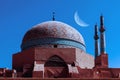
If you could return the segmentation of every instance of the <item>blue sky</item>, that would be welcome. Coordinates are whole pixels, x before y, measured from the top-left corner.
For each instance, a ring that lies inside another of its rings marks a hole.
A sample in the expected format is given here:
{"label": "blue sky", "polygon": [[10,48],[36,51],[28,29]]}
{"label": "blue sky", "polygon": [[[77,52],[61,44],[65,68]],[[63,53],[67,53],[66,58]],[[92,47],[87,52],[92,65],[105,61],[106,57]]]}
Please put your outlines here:
{"label": "blue sky", "polygon": [[[51,20],[52,18],[52,12],[55,12],[55,16],[56,20],[61,21],[68,24],[72,26],[80,32],[83,36],[86,44],[86,48],[88,53],[94,56],[94,42],[93,38],[94,32],[94,25],[97,23],[99,27],[99,18],[102,13],[103,15],[105,20],[106,36],[106,52],[108,53],[109,57],[109,67],[120,67],[120,51],[119,53],[120,47],[119,43],[120,39],[119,33],[120,27],[120,4],[120,0],[0,0],[0,67],[6,67],[11,68],[12,66],[12,54],[14,54],[20,51],[21,51],[20,47],[22,40],[23,37],[27,30],[31,29],[32,27],[33,26],[37,24],[42,22]],[[81,27],[75,23],[74,19],[74,15],[75,11],[77,11],[79,15],[80,18],[84,21],[90,25],[87,27]]]}

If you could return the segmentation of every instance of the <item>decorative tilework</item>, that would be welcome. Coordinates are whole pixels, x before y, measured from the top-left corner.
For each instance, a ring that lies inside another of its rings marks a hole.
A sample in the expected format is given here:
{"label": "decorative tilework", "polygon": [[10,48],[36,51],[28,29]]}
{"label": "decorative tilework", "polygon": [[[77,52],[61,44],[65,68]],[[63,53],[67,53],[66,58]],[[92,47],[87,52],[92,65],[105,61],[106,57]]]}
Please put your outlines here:
{"label": "decorative tilework", "polygon": [[28,31],[25,35],[23,39],[23,43],[33,39],[40,38],[52,37],[57,38],[62,38],[74,40],[79,42],[85,45],[82,35],[75,29],[72,27],[62,22],[56,21],[46,21],[48,22],[44,22],[37,25]]}
{"label": "decorative tilework", "polygon": [[69,25],[62,22],[56,21],[48,21],[41,23],[35,26],[26,33],[23,39],[21,47],[22,50],[35,46],[47,46],[52,48],[54,46],[50,46],[53,45],[57,44],[57,46],[62,47],[74,47],[79,48],[85,51],[85,45],[84,40],[81,34],[75,29]]}
{"label": "decorative tilework", "polygon": [[79,48],[85,51],[86,47],[85,49],[85,45],[79,42],[73,40],[61,38],[38,38],[40,39],[35,39],[27,41],[27,42],[22,44],[21,46],[22,50],[35,46],[49,45],[53,45],[57,44],[58,45],[71,46],[78,48]]}

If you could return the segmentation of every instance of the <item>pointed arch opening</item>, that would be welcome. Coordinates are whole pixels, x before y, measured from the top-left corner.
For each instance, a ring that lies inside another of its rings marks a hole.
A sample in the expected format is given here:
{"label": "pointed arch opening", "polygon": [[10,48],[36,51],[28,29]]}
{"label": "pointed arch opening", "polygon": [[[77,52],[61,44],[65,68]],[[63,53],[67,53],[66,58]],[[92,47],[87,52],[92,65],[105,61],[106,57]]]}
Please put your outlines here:
{"label": "pointed arch opening", "polygon": [[64,78],[68,77],[68,68],[66,62],[60,57],[56,55],[55,55],[51,57],[46,61],[45,66],[45,77],[48,78]]}
{"label": "pointed arch opening", "polygon": [[63,59],[56,55],[55,55],[51,57],[50,57],[45,64],[45,67],[67,67],[67,65],[65,61]]}

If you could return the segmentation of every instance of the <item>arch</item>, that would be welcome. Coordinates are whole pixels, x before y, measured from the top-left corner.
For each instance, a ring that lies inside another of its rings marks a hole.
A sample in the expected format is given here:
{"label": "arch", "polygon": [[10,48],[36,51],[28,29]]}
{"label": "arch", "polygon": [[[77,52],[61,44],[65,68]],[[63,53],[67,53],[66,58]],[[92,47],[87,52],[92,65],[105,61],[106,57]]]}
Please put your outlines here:
{"label": "arch", "polygon": [[65,61],[60,57],[56,55],[55,55],[51,57],[46,61],[45,66],[46,67],[67,67],[67,65]]}
{"label": "arch", "polygon": [[68,71],[68,67],[65,61],[60,57],[56,55],[55,55],[51,57],[46,61],[45,66],[45,77],[50,78],[65,78],[69,76],[68,73],[69,75]]}

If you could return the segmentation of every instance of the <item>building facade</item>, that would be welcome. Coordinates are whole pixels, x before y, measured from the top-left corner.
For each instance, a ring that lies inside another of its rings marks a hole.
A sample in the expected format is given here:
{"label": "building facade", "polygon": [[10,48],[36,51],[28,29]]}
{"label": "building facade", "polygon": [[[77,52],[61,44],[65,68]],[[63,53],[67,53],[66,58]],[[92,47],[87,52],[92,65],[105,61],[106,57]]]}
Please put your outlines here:
{"label": "building facade", "polygon": [[[95,27],[95,33],[94,37],[95,43],[95,57],[86,52],[86,46],[83,38],[81,34],[75,29],[71,26],[65,23],[59,21],[55,21],[55,19],[53,16],[53,21],[49,21],[43,22],[37,25],[36,25],[31,29],[26,32],[23,38],[21,46],[21,52],[20,52],[13,54],[12,69],[10,73],[7,73],[7,71],[9,70],[0,68],[1,72],[1,76],[6,76],[7,78],[7,74],[12,74],[11,77],[26,77],[45,78],[120,78],[120,68],[109,68],[108,65],[108,55],[105,50],[105,30],[103,16],[101,16],[100,19],[100,30],[99,28],[100,34],[100,38],[98,34],[98,28],[96,24]],[[99,43],[98,39],[100,39],[100,54],[98,44]],[[4,75],[3,73],[4,71]]]}

